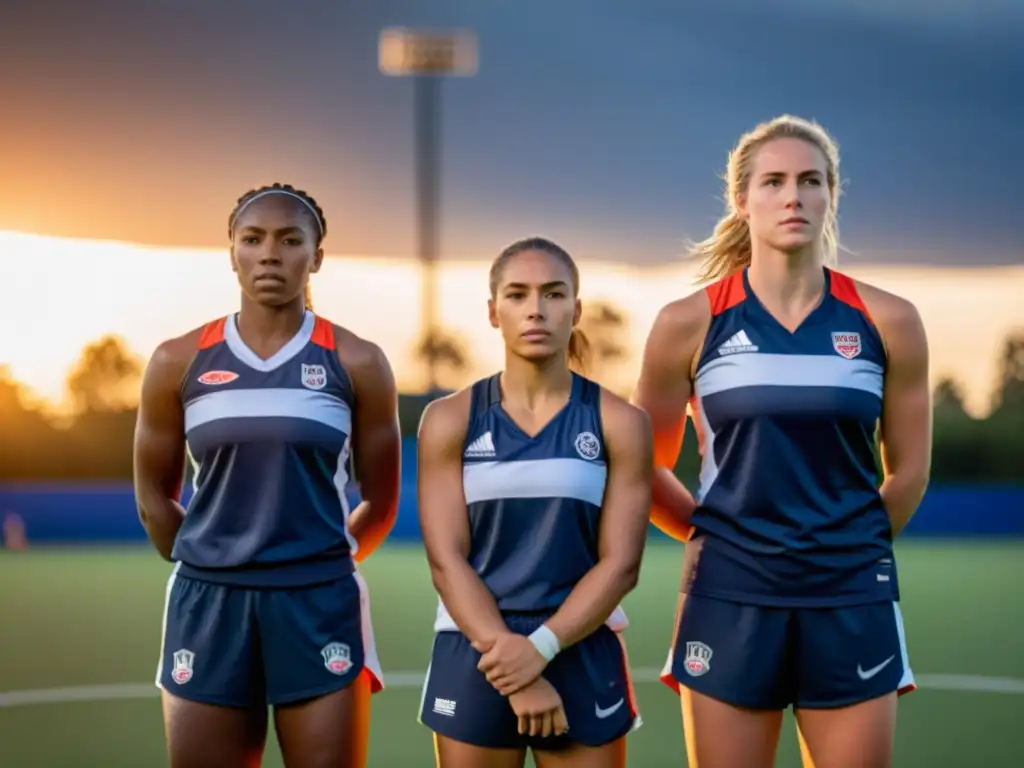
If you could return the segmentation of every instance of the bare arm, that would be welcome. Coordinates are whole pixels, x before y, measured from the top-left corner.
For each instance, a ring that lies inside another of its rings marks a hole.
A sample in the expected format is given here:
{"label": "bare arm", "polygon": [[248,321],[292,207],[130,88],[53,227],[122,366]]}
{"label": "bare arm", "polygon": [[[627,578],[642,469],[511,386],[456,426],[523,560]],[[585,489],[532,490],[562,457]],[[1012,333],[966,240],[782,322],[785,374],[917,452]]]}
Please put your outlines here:
{"label": "bare arm", "polygon": [[650,520],[657,528],[678,541],[687,541],[692,530],[689,521],[696,504],[692,497],[673,472],[681,450],[685,429],[687,404],[693,393],[692,368],[710,321],[710,308],[706,297],[702,291],[664,307],[659,313],[646,342],[640,376],[633,401],[649,415],[653,431],[654,451],[654,466]]}
{"label": "bare arm", "polygon": [[352,443],[355,472],[362,500],[349,516],[348,528],[358,545],[355,559],[361,562],[371,555],[389,535],[397,518],[400,484],[401,460],[401,435],[398,417],[398,394],[392,370],[383,352],[375,345],[342,332],[344,338],[339,345],[339,357],[352,378],[356,402],[353,427]]}
{"label": "bare arm", "polygon": [[651,425],[645,412],[602,390],[602,417],[608,462],[608,477],[603,504],[598,543],[599,561],[576,585],[559,609],[545,624],[554,633],[563,649],[587,637],[605,622],[624,597],[633,590],[638,582],[651,504],[651,480],[653,468],[653,453]]}
{"label": "bare arm", "polygon": [[471,642],[489,645],[500,635],[508,632],[493,596],[469,563],[470,537],[469,521],[462,479],[462,447],[468,425],[469,391],[463,391],[449,397],[431,402],[423,412],[418,437],[418,504],[421,529],[434,586],[458,627]]}
{"label": "bare arm", "polygon": [[170,562],[173,545],[185,513],[179,502],[185,467],[185,443],[184,418],[180,390],[195,344],[190,335],[163,343],[155,351],[148,364],[144,375],[134,437],[133,460],[134,491],[140,518],[149,538],[161,556]]}
{"label": "bare arm", "polygon": [[926,490],[930,473],[932,445],[932,402],[929,378],[929,356],[927,338],[919,313],[910,302],[862,284],[861,294],[879,328],[887,349],[887,369],[884,384],[881,424],[881,457],[885,476],[880,491],[895,537],[903,530],[914,514]]}

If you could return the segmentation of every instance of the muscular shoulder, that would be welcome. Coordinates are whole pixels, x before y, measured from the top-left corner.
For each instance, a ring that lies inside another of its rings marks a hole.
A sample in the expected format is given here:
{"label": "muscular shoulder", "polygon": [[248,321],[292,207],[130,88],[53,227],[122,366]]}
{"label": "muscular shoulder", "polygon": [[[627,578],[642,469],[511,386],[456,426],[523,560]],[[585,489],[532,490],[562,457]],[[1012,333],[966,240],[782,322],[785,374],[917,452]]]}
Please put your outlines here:
{"label": "muscular shoulder", "polygon": [[467,387],[448,395],[433,400],[425,407],[420,420],[420,432],[461,432],[463,437],[468,426],[471,400],[471,388]]}
{"label": "muscular shoulder", "polygon": [[663,306],[655,319],[654,328],[665,335],[680,336],[690,336],[705,329],[711,318],[711,308],[709,299],[706,291],[702,289],[680,299],[675,300]]}
{"label": "muscular shoulder", "polygon": [[870,284],[859,281],[854,281],[859,295],[878,330],[889,353],[898,352],[905,353],[910,352],[916,347],[923,347],[926,342],[922,320],[916,306],[909,300]]}
{"label": "muscular shoulder", "polygon": [[461,456],[462,443],[465,439],[468,427],[471,399],[471,388],[465,388],[452,394],[433,400],[424,408],[420,420],[417,437],[421,452],[434,452],[442,454],[451,454]]}
{"label": "muscular shoulder", "polygon": [[601,388],[601,417],[603,430],[607,439],[624,438],[633,443],[651,439],[651,424],[649,416],[645,411],[606,389]]}
{"label": "muscular shoulder", "polygon": [[644,352],[643,377],[689,379],[711,322],[711,305],[706,291],[701,290],[663,306],[657,315],[648,337]]}
{"label": "muscular shoulder", "polygon": [[333,325],[336,352],[341,363],[352,375],[379,375],[382,370],[390,370],[390,365],[384,352],[377,344],[361,337],[349,330],[337,325]]}
{"label": "muscular shoulder", "polygon": [[202,336],[207,326],[203,325],[179,336],[163,341],[155,348],[147,366],[147,376],[155,375],[171,377],[176,376],[179,380],[184,377],[198,350]]}

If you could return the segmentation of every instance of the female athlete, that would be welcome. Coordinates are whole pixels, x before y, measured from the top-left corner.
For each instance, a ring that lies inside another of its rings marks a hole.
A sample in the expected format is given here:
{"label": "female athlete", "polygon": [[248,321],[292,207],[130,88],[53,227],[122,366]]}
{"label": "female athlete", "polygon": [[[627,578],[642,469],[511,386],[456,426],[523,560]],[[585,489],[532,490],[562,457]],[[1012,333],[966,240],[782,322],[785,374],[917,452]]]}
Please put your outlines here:
{"label": "female athlete", "polygon": [[419,515],[433,581],[440,597],[433,654],[422,698],[421,721],[433,730],[439,768],[521,768],[529,747],[539,768],[624,768],[626,734],[639,723],[623,644],[618,635],[627,625],[619,603],[637,584],[648,519],[653,462],[650,428],[644,413],[570,369],[570,362],[579,363],[583,339],[575,329],[581,313],[578,270],[567,252],[548,240],[530,239],[514,243],[495,260],[490,272],[489,322],[502,333],[506,347],[505,371],[429,405],[422,417],[419,438]]}
{"label": "female athlete", "polygon": [[[277,184],[244,194],[229,219],[232,264],[242,290],[241,311],[159,345],[145,372],[135,442],[135,492],[142,522],[159,554],[176,564],[168,585],[157,685],[162,689],[166,733],[172,768],[258,766],[267,731],[267,703],[274,705],[275,728],[288,768],[365,765],[370,693],[381,688],[365,586],[353,562],[367,558],[387,536],[396,517],[400,467],[400,443],[396,390],[390,366],[378,347],[314,314],[308,306],[308,278],[321,267],[326,221],[317,203],[303,191]],[[186,513],[179,501],[186,450],[194,466],[195,490]],[[352,463],[363,501],[350,512],[345,492]]]}
{"label": "female athlete", "polygon": [[[652,418],[656,446],[653,523],[687,544],[676,632],[664,680],[683,692],[683,715],[690,764],[702,768],[762,768],[773,764],[784,708],[794,706],[806,764],[822,768],[885,768],[892,763],[897,694],[913,687],[901,621],[893,539],[909,521],[925,491],[930,464],[931,420],[927,341],[918,312],[909,302],[834,271],[840,179],[837,147],[820,125],[784,115],[744,135],[728,159],[727,212],[711,237],[696,247],[709,287],[661,309],[647,342],[636,401]],[[703,460],[699,490],[693,499],[671,473],[680,451],[688,402],[697,428]],[[879,422],[884,481],[878,489],[874,447]]]}

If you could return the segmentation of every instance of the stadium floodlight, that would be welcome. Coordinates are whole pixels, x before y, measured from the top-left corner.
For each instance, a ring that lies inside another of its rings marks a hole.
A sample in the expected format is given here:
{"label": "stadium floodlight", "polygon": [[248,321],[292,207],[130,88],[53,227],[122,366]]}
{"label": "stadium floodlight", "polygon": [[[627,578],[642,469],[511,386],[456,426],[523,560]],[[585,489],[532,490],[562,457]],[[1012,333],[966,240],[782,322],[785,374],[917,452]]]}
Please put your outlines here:
{"label": "stadium floodlight", "polygon": [[[436,270],[440,241],[440,162],[441,156],[440,83],[444,76],[470,77],[476,74],[478,66],[478,48],[476,35],[472,31],[461,29],[448,31],[392,27],[382,30],[379,42],[379,68],[384,75],[394,77],[412,77],[414,81],[414,103],[416,166],[417,226],[418,255],[422,273],[422,319],[424,338],[428,340],[436,339],[438,332]],[[428,353],[425,361],[427,365],[428,392],[437,392],[436,358]]]}

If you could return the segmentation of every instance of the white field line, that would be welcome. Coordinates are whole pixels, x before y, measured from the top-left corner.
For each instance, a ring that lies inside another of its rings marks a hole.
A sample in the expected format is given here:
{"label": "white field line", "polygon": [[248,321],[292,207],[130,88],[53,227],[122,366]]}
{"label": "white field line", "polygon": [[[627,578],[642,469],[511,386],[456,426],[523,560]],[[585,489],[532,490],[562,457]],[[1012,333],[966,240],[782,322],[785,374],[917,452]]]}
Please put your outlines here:
{"label": "white field line", "polygon": [[[119,684],[31,689],[0,692],[0,708],[5,708],[44,704],[54,704],[154,698],[160,693],[153,683],[124,683]],[[1024,679],[973,675],[939,674],[916,675],[917,687],[935,690],[1024,695]],[[421,687],[424,679],[424,671],[397,671],[385,674],[385,685],[390,688],[403,689]],[[641,668],[633,671],[633,680],[637,683],[652,683],[658,681],[660,670],[653,668]]]}

